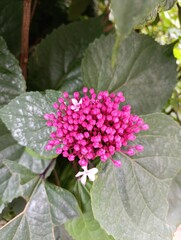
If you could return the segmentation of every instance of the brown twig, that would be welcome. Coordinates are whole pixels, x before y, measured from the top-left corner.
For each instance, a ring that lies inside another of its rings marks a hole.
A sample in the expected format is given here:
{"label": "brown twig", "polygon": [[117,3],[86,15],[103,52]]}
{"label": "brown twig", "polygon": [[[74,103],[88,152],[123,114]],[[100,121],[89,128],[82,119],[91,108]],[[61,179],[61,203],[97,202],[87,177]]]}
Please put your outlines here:
{"label": "brown twig", "polygon": [[26,81],[27,75],[27,65],[28,61],[29,45],[29,31],[30,27],[31,13],[31,6],[32,0],[24,0],[23,3],[23,19],[21,35],[21,49],[20,60],[20,64],[22,71],[23,75]]}

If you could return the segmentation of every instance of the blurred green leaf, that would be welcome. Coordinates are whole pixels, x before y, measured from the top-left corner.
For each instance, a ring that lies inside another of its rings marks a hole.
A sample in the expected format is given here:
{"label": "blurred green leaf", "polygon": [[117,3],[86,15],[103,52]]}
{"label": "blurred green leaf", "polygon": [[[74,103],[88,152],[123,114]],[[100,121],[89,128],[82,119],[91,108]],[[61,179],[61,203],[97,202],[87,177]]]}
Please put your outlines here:
{"label": "blurred green leaf", "polygon": [[111,3],[111,8],[113,12],[115,24],[116,24],[118,33],[119,35],[122,39],[130,33],[134,27],[138,25],[143,22],[152,19],[153,21],[156,16],[155,12],[156,13],[159,8],[167,10],[172,7],[176,0],[151,0],[147,1],[143,0],[136,0],[138,1],[131,0],[127,1],[127,0],[118,1],[116,0],[112,0]]}
{"label": "blurred green leaf", "polygon": [[11,0],[5,1],[7,0],[1,0],[0,3],[0,36],[1,34],[6,41],[8,46],[8,47],[11,51],[13,53],[16,55],[18,55],[20,51],[21,32],[22,20],[23,6],[23,2],[22,0],[18,0],[14,1],[15,0]]}
{"label": "blurred green leaf", "polygon": [[[115,168],[110,160],[107,164],[101,164],[98,178],[94,183],[91,192],[93,214],[103,228],[112,235],[117,240],[141,240],[171,240],[173,230],[166,220],[169,207],[167,196],[169,191],[170,184],[177,174],[181,167],[181,150],[180,145],[181,141],[180,132],[180,126],[168,116],[158,113],[143,116],[144,121],[148,123],[151,128],[147,131],[141,133],[134,144],[139,144],[143,145],[145,150],[141,153],[137,154],[132,158],[120,153],[116,153],[112,158],[119,159],[122,163],[122,168]],[[181,214],[179,217],[181,222]]]}
{"label": "blurred green leaf", "polygon": [[[77,87],[82,86],[82,82],[80,72],[80,63],[83,53],[85,49],[89,44],[91,42],[103,32],[103,21],[101,17],[96,18],[72,23],[68,25],[61,26],[55,30],[43,40],[36,48],[29,62],[29,74],[28,85],[29,89],[34,90],[57,89],[62,89],[63,86],[65,91],[64,84],[71,83],[67,85],[67,91],[71,92]],[[77,81],[75,86],[74,81]],[[73,85],[72,87],[71,82]]]}
{"label": "blurred green leaf", "polygon": [[68,17],[70,21],[75,20],[85,11],[87,7],[91,2],[91,0],[76,0],[72,1],[68,11]]}
{"label": "blurred green leaf", "polygon": [[145,114],[153,112],[161,111],[171,94],[176,83],[176,64],[172,52],[172,46],[161,46],[148,36],[132,33],[126,40],[121,43],[117,57],[117,61],[113,69],[111,65],[112,51],[114,43],[114,35],[103,36],[90,45],[85,54],[82,64],[82,73],[84,81],[84,85],[88,86],[89,88],[93,87],[97,92],[107,90],[110,92],[115,92],[122,91],[126,98],[127,102],[131,104],[134,112],[137,114]]}
{"label": "blurred green leaf", "polygon": [[22,75],[21,70],[19,66],[19,64],[15,57],[11,54],[7,48],[6,44],[2,37],[0,37],[0,107],[1,107],[6,104],[12,99],[22,93],[25,92],[25,81]]}

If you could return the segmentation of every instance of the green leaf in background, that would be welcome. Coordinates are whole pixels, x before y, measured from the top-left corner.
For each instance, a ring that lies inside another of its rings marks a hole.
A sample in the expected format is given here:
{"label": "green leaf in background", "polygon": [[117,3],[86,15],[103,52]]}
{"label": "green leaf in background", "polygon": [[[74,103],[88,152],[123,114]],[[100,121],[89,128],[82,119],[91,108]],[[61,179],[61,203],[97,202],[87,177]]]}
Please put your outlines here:
{"label": "green leaf in background", "polygon": [[170,187],[169,195],[168,196],[169,204],[168,221],[169,223],[174,225],[175,226],[179,226],[181,222],[181,203],[181,170],[175,177],[172,182],[171,186]]}
{"label": "green leaf in background", "polygon": [[94,41],[88,48],[82,61],[82,73],[84,81],[84,85],[95,88],[96,92],[106,90],[113,92],[122,91],[126,98],[127,102],[131,104],[135,114],[145,114],[162,110],[164,106],[171,94],[174,86],[176,83],[176,65],[175,60],[172,54],[172,46],[161,46],[148,36],[132,33],[126,40],[122,42],[118,52],[116,65],[112,69],[111,65],[112,51],[114,43],[114,35],[103,36],[99,39]]}
{"label": "green leaf in background", "polygon": [[0,165],[2,164],[3,160],[7,159],[15,161],[27,168],[31,170],[31,171],[35,173],[39,173],[43,172],[50,162],[50,160],[43,160],[37,157],[33,156],[30,155],[30,150],[24,149],[26,148],[22,146],[18,144],[18,143],[12,136],[10,132],[6,127],[2,121],[0,119]]}
{"label": "green leaf in background", "polygon": [[30,149],[25,148],[25,150],[21,157],[18,159],[18,163],[25,167],[29,169],[33,172],[39,174],[43,172],[47,167],[50,164],[51,160],[52,159],[40,159],[42,158],[38,155],[32,155],[32,151],[30,151]]}
{"label": "green leaf in background", "polygon": [[71,193],[56,186],[51,184],[42,182],[37,185],[28,203],[23,212],[3,227],[0,230],[0,239],[13,240],[11,239],[25,240],[25,235],[27,240],[55,240],[54,229],[55,226],[61,225],[71,218],[76,217],[79,213],[79,209],[77,203],[75,199]]}
{"label": "green leaf in background", "polygon": [[75,0],[73,1],[72,1],[68,11],[68,17],[70,21],[75,20],[83,13],[91,2],[91,0]]}
{"label": "green leaf in background", "polygon": [[55,157],[53,153],[45,150],[45,146],[50,137],[50,133],[53,132],[51,128],[46,126],[46,121],[43,117],[45,113],[49,113],[54,112],[53,104],[61,94],[60,92],[50,90],[45,92],[47,93],[44,95],[38,92],[31,92],[22,94],[18,97],[14,99],[7,105],[1,109],[1,113],[2,119],[8,128],[11,132],[13,136],[21,145],[26,146],[38,153],[39,155],[49,159]]}
{"label": "green leaf in background", "polygon": [[3,163],[5,165],[1,165],[0,170],[1,179],[0,184],[0,212],[3,210],[6,205],[19,196],[21,196],[25,198],[28,198],[37,182],[38,178],[39,177],[35,174],[34,174],[29,170],[21,165],[20,165],[14,161],[5,160]]}
{"label": "green leaf in background", "polygon": [[133,28],[141,23],[150,16],[150,13],[153,13],[154,10],[159,8],[160,7],[168,10],[168,9],[172,7],[174,2],[177,2],[174,0],[148,0],[150,1],[140,0],[135,1],[133,0],[128,0],[130,1],[124,0],[120,1],[116,0],[112,0],[111,3],[111,8],[114,16],[115,24],[116,24],[119,35],[122,39],[131,32]]}
{"label": "green leaf in background", "polygon": [[[32,90],[59,89],[61,89],[67,82],[72,82],[76,80],[76,85],[82,86],[82,83],[80,73],[80,62],[84,51],[87,46],[91,42],[103,32],[103,21],[101,17],[96,18],[77,22],[64,26],[64,25],[60,27],[55,30],[42,41],[36,48],[29,62],[29,71],[28,88]],[[70,92],[72,92],[71,85],[66,89]]]}
{"label": "green leaf in background", "polygon": [[7,48],[6,44],[2,37],[0,37],[0,107],[6,104],[12,99],[22,93],[25,92],[25,81],[22,75],[21,68],[20,70],[19,64],[15,57],[11,54]]}
{"label": "green leaf in background", "polygon": [[56,227],[54,229],[55,235],[55,239],[58,240],[74,240],[72,238],[65,229],[64,225],[60,225],[62,226]]}
{"label": "green leaf in background", "polygon": [[165,11],[171,9],[177,1],[178,0],[162,0],[160,4],[161,9]]}
{"label": "green leaf in background", "polygon": [[11,0],[5,1],[7,0],[1,0],[0,3],[0,33],[6,41],[9,49],[16,55],[18,55],[20,51],[21,31],[22,22],[23,2],[22,0],[18,0],[14,1],[15,0]]}
{"label": "green leaf in background", "polygon": [[122,168],[115,168],[110,161],[107,165],[103,164],[98,177],[94,183],[91,193],[93,213],[95,217],[99,222],[101,226],[117,240],[154,240],[171,240],[172,236],[172,230],[166,220],[169,207],[167,196],[171,182],[181,168],[181,149],[180,126],[169,117],[160,113],[147,115],[143,117],[145,122],[149,123],[150,129],[142,134],[137,138],[137,143],[142,144],[145,150],[132,158],[120,153],[114,154],[114,159],[119,159],[122,163]]}
{"label": "green leaf in background", "polygon": [[25,166],[27,168],[32,172],[40,174],[41,173],[45,170],[47,166],[50,162],[49,160],[43,160],[36,157],[33,157],[27,153],[26,148],[18,144],[14,138],[12,136],[10,132],[0,120],[0,174],[1,178],[0,183],[0,213],[4,207],[15,198],[20,195],[24,195],[22,193],[22,186],[20,186],[20,178],[16,171],[14,174],[4,163],[4,160],[7,159],[12,160],[12,164],[16,165],[15,166],[19,163],[19,168],[23,170]]}
{"label": "green leaf in background", "polygon": [[100,226],[99,224],[94,218],[92,211],[91,203],[90,198],[90,189],[92,185],[87,182],[85,186],[83,186],[79,180],[75,184],[73,191],[72,191],[77,200],[82,212],[81,213],[80,217],[69,221],[65,224],[65,228],[70,235],[71,235],[74,240],[95,240],[93,239],[100,240],[114,240],[112,236],[108,235]]}
{"label": "green leaf in background", "polygon": [[74,187],[72,191],[78,202],[80,208],[83,214],[84,213],[90,211],[91,207],[90,194],[90,190],[92,186],[93,185],[89,182],[87,182],[85,186],[83,185],[82,184],[80,181],[76,181]]}
{"label": "green leaf in background", "polygon": [[10,132],[6,127],[2,121],[0,119],[0,166],[2,162],[5,159],[13,160],[17,160],[21,157],[24,152],[24,147],[21,146],[15,141]]}
{"label": "green leaf in background", "polygon": [[73,238],[75,240],[98,240],[114,240],[114,238],[106,233],[100,226],[98,222],[94,219],[92,212],[88,212],[83,214],[82,215],[82,216],[66,223],[65,226],[65,227],[68,232]]}

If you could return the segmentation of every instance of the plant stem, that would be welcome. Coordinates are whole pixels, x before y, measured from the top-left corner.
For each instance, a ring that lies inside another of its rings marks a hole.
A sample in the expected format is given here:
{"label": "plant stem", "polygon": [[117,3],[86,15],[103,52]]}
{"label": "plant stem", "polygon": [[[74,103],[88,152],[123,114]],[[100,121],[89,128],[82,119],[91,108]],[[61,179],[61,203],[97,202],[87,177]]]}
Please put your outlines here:
{"label": "plant stem", "polygon": [[73,168],[76,174],[78,171],[78,169],[76,161],[74,161],[72,162]]}
{"label": "plant stem", "polygon": [[28,62],[29,44],[29,31],[30,27],[31,13],[31,6],[32,0],[24,0],[23,3],[23,19],[21,35],[21,49],[20,60],[20,64],[22,71],[23,77],[24,75],[25,81],[27,78],[27,66]]}
{"label": "plant stem", "polygon": [[46,175],[48,171],[51,167],[53,164],[55,160],[56,162],[56,158],[53,158],[47,167],[44,171],[44,172],[40,174],[41,179],[45,179]]}
{"label": "plant stem", "polygon": [[53,173],[55,180],[56,185],[60,187],[61,186],[59,177],[58,176],[57,172],[54,168]]}

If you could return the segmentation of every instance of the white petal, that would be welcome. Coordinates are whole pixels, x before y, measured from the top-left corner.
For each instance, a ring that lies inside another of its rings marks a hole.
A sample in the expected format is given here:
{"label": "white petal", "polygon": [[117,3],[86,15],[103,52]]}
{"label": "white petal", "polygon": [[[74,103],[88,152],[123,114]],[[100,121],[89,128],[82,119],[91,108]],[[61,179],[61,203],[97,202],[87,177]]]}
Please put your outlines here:
{"label": "white petal", "polygon": [[87,166],[82,166],[82,169],[85,171],[87,171]]}
{"label": "white petal", "polygon": [[75,111],[74,109],[75,112],[79,110],[79,107],[75,107]]}
{"label": "white petal", "polygon": [[77,107],[75,106],[71,106],[71,109],[75,111],[76,111]]}
{"label": "white petal", "polygon": [[72,101],[73,105],[75,105],[75,107],[78,103],[78,101],[77,100],[73,98]]}
{"label": "white petal", "polygon": [[83,185],[87,184],[86,183],[86,179],[87,177],[85,173],[81,178],[80,180]]}
{"label": "white petal", "polygon": [[85,173],[83,172],[78,172],[75,176],[75,177],[79,177],[83,175]]}
{"label": "white petal", "polygon": [[95,179],[95,174],[88,174],[88,179],[89,177],[90,181],[94,181]]}
{"label": "white petal", "polygon": [[82,99],[80,99],[79,104],[82,104]]}
{"label": "white petal", "polygon": [[98,173],[98,169],[97,168],[93,168],[88,170],[88,174],[94,174],[94,175]]}

